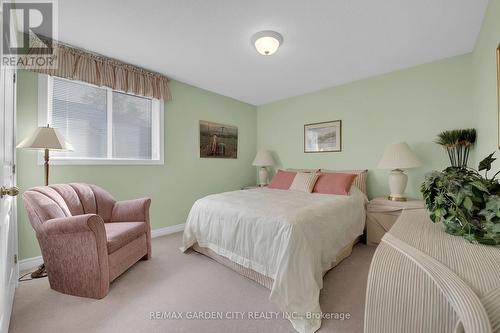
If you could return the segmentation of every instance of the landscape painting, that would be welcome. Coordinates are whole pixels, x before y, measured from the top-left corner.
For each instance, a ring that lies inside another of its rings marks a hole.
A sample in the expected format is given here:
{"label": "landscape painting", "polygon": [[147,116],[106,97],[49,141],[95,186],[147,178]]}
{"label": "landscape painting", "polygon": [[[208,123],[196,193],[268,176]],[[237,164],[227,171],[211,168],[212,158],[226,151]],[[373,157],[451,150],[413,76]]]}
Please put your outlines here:
{"label": "landscape painting", "polygon": [[200,158],[223,158],[236,159],[238,151],[238,128],[235,126],[227,125],[206,121],[199,121],[200,153]]}
{"label": "landscape painting", "polygon": [[330,152],[341,152],[341,120],[334,121],[324,122],[304,125],[304,153]]}

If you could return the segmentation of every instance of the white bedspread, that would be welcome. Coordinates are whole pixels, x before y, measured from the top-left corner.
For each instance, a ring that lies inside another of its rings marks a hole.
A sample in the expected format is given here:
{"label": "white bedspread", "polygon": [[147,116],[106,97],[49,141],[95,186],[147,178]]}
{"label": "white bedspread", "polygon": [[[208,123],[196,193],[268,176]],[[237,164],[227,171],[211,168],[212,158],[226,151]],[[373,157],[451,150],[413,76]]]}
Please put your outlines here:
{"label": "white bedspread", "polygon": [[292,318],[289,318],[297,331],[303,333],[315,332],[321,326],[319,298],[319,294],[323,284],[323,274],[332,267],[332,263],[341,250],[362,234],[365,221],[365,210],[366,196],[358,189],[353,186],[350,196],[331,195],[262,188],[229,192],[207,196],[195,202],[190,212],[186,223],[181,250],[185,251],[197,242],[200,246],[205,247],[237,263],[274,279],[270,299]]}

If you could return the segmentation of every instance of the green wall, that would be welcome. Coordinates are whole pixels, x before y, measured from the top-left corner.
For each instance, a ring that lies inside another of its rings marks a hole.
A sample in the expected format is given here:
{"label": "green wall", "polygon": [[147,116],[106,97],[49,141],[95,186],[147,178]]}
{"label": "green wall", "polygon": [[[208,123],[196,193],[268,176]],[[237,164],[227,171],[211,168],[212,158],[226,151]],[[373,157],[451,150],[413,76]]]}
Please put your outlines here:
{"label": "green wall", "polygon": [[[483,158],[492,152],[496,152],[496,157],[500,158],[498,150],[498,103],[496,49],[500,42],[500,0],[491,0],[486,14],[480,34],[478,38],[473,56],[474,90],[474,118],[476,122],[475,126],[478,130],[478,143],[476,155],[476,162],[478,162]],[[500,170],[500,161],[497,161],[493,166],[496,170]]]}
{"label": "green wall", "polygon": [[[344,169],[365,168],[370,169],[368,189],[370,197],[388,194],[387,171],[375,169],[386,145],[394,142],[407,141],[423,162],[425,167],[408,171],[409,181],[406,194],[413,197],[421,197],[418,188],[426,172],[436,169],[441,169],[448,165],[447,157],[433,141],[437,133],[446,129],[475,127],[478,132],[478,139],[469,164],[476,168],[479,161],[494,150],[499,159],[498,140],[499,130],[496,49],[500,42],[500,0],[491,0],[473,53],[411,68],[284,100],[258,107],[258,148],[267,148],[274,151],[279,161],[278,167],[309,168],[329,168]],[[339,153],[329,153],[303,154],[303,124],[341,119],[343,127],[343,151]],[[500,170],[500,160],[494,165],[495,171]]]}
{"label": "green wall", "polygon": [[[370,197],[388,195],[387,175],[388,171],[375,169],[386,146],[391,143],[406,141],[414,150],[423,163],[424,167],[408,171],[409,179],[406,194],[412,197],[421,197],[418,188],[425,173],[434,169],[443,169],[447,164],[447,158],[441,149],[433,141],[439,132],[448,129],[472,126],[472,97],[471,62],[473,57],[469,54],[411,68],[276,102],[258,108],[258,148],[267,148],[275,152],[280,163],[277,167],[296,168],[369,169],[368,190]],[[342,153],[303,153],[303,124],[342,119]]]}
{"label": "green wall", "polygon": [[[238,189],[242,186],[255,183],[255,167],[251,166],[256,150],[256,107],[178,82],[172,81],[171,86],[173,100],[165,104],[165,164],[160,166],[117,166],[113,165],[95,166],[51,166],[50,183],[85,182],[97,184],[106,189],[118,199],[129,199],[148,196],[152,198],[151,215],[152,229],[184,223],[190,208],[194,201],[208,194]],[[198,120],[207,120],[235,125],[239,127],[239,157],[234,160],[202,159],[198,157]],[[18,142],[32,133],[37,125],[37,74],[20,70],[18,75],[17,96],[17,134]],[[43,184],[43,167],[37,165],[36,152],[17,149],[17,182],[21,190]],[[40,255],[39,247],[29,222],[21,198],[18,204],[19,256],[22,259]]]}

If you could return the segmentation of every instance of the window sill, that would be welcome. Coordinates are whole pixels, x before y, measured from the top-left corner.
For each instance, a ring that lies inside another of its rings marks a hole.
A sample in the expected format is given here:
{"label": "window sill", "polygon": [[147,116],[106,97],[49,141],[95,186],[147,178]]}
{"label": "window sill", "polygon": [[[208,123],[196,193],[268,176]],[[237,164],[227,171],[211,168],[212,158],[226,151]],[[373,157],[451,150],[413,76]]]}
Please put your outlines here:
{"label": "window sill", "polygon": [[[164,165],[164,160],[151,160],[129,159],[91,159],[69,158],[50,158],[49,165]],[[43,157],[39,155],[38,161],[38,165],[43,165],[44,163]]]}

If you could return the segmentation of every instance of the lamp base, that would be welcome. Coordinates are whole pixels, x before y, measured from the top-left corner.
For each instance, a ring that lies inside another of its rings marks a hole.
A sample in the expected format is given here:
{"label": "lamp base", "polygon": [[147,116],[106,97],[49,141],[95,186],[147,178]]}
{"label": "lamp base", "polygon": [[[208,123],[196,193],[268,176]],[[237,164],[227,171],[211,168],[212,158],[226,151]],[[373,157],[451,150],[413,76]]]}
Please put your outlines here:
{"label": "lamp base", "polygon": [[407,201],[407,198],[405,197],[398,197],[388,196],[387,199],[393,201],[403,202]]}
{"label": "lamp base", "polygon": [[395,169],[391,171],[389,178],[389,185],[390,193],[389,200],[396,201],[406,201],[404,193],[407,183],[408,178],[401,169]]}
{"label": "lamp base", "polygon": [[268,172],[266,167],[261,167],[259,171],[259,186],[262,187],[268,184]]}
{"label": "lamp base", "polygon": [[44,166],[45,182],[45,186],[48,186],[49,182],[49,149],[45,149],[44,152]]}
{"label": "lamp base", "polygon": [[32,279],[36,279],[46,277],[47,275],[47,273],[46,268],[44,264],[42,264],[36,269],[38,270],[33,271],[30,276],[31,276]]}

